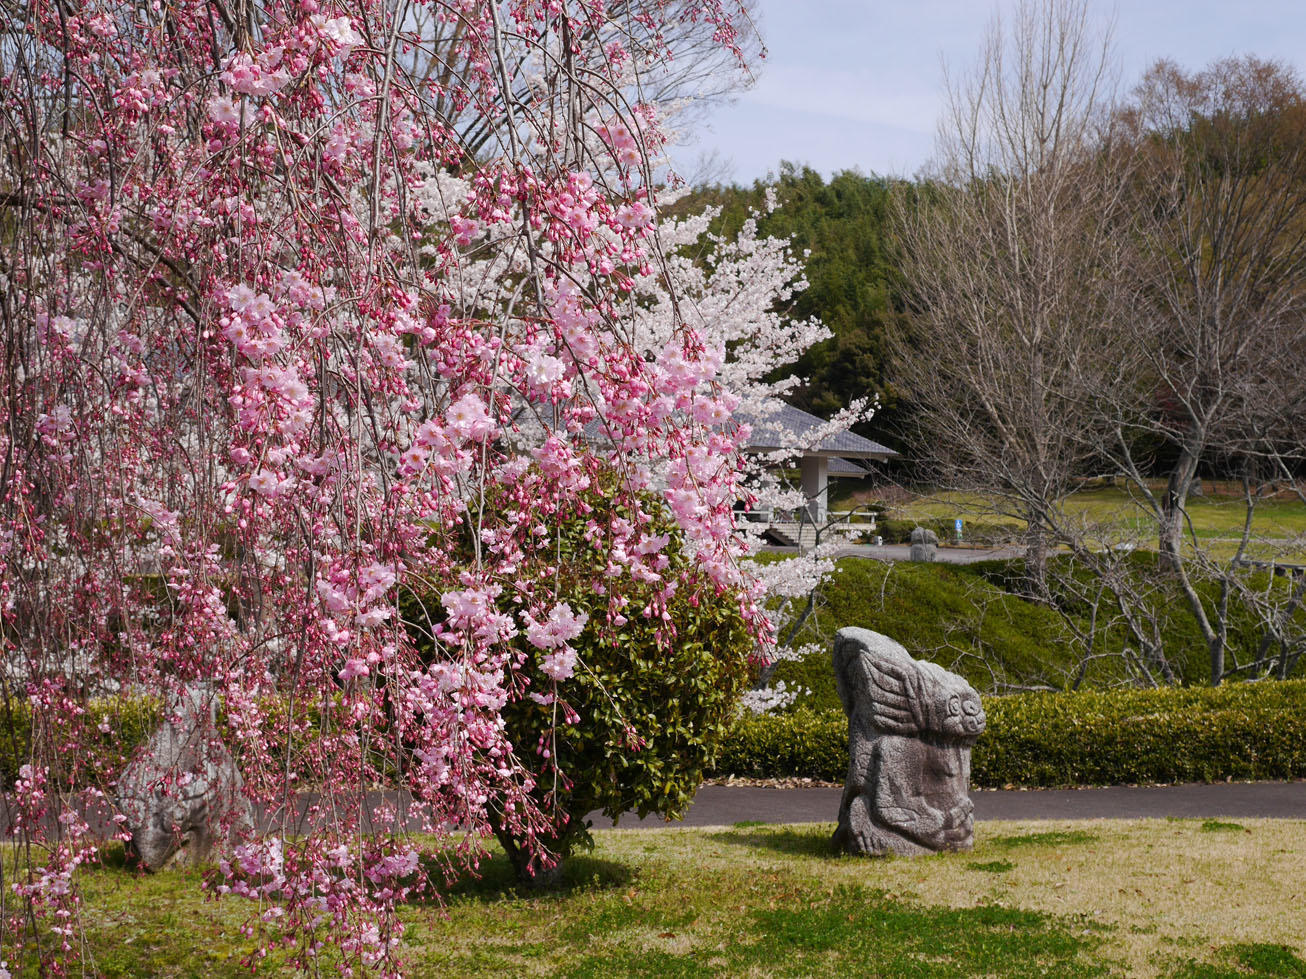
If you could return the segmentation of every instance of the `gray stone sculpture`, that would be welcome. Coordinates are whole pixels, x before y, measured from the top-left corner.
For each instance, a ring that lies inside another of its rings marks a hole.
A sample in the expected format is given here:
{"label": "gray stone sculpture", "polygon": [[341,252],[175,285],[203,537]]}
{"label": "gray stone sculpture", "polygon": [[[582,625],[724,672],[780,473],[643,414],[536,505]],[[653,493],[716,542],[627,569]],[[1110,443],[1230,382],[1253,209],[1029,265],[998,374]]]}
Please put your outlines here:
{"label": "gray stone sculpture", "polygon": [[968,795],[972,746],[986,725],[979,695],[964,679],[932,663],[914,660],[901,645],[881,634],[860,628],[843,628],[836,634],[833,657],[838,692],[849,719],[850,766],[840,806],[839,823],[832,841],[837,850],[853,854],[910,856],[943,850],[969,849],[973,844],[973,805]]}
{"label": "gray stone sculpture", "polygon": [[918,526],[911,531],[910,538],[910,560],[916,562],[934,562],[937,558],[938,537],[934,531]]}
{"label": "gray stone sculpture", "polygon": [[170,701],[163,723],[152,735],[143,753],[127,767],[117,783],[118,803],[132,837],[129,850],[147,869],[158,870],[174,859],[179,863],[198,864],[208,860],[218,845],[251,828],[249,805],[241,792],[243,781],[228,749],[220,742],[216,722],[216,700],[208,684],[199,683],[188,686]]}

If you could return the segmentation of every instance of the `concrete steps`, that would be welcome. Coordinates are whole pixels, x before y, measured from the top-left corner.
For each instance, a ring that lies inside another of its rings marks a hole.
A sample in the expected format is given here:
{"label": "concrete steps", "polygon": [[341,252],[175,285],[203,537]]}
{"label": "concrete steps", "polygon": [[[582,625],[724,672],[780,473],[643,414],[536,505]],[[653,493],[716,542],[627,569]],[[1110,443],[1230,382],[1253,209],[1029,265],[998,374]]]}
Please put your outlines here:
{"label": "concrete steps", "polygon": [[768,526],[767,536],[773,539],[778,545],[796,547],[803,549],[808,549],[815,546],[817,542],[817,529],[815,525],[809,522],[773,522]]}

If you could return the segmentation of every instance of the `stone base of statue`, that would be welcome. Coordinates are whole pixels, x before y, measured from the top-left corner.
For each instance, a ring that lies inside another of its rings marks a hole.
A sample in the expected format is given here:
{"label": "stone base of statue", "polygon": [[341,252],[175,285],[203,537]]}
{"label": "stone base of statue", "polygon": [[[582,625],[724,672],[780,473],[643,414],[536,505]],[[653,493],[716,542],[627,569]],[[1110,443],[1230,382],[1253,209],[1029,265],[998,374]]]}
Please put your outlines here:
{"label": "stone base of statue", "polygon": [[124,771],[117,784],[118,806],[127,820],[125,827],[131,834],[128,853],[147,869],[157,870],[171,863],[194,865],[207,862],[222,845],[251,827],[249,807],[241,792],[243,781],[230,753],[220,740],[216,722],[216,702],[207,684],[190,685],[170,702],[163,724],[155,731],[141,755]]}
{"label": "stone base of statue", "polygon": [[844,628],[836,635],[833,658],[839,695],[849,719],[850,764],[832,845],[847,854],[910,856],[941,851],[969,849],[973,844],[973,804],[968,796],[972,746],[986,725],[979,694],[962,678],[929,662],[914,660],[900,644],[885,636],[865,629]]}

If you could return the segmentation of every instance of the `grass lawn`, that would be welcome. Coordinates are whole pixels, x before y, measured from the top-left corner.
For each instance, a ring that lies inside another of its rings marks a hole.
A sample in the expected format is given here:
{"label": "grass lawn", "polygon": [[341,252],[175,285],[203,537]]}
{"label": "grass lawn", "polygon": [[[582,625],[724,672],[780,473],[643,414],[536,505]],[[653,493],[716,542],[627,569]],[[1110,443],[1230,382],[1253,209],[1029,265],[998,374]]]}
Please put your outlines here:
{"label": "grass lawn", "polygon": [[[1094,486],[1074,492],[1065,500],[1068,513],[1081,517],[1091,526],[1113,528],[1117,540],[1140,540],[1144,546],[1154,546],[1155,524],[1145,507],[1126,487]],[[1218,558],[1231,557],[1237,549],[1233,542],[1241,537],[1245,515],[1244,503],[1238,492],[1221,484],[1208,487],[1207,496],[1189,498],[1188,513],[1193,532],[1201,540],[1211,542],[1211,553]],[[992,513],[991,503],[978,493],[940,492],[921,496],[910,502],[892,507],[889,517],[921,521],[961,517],[969,523],[976,521],[992,526],[1009,526],[1014,533],[1024,526],[1022,520]],[[1306,505],[1284,493],[1281,497],[1258,502],[1252,533],[1264,543],[1253,543],[1254,557],[1272,557],[1290,561],[1306,560],[1306,553],[1298,545],[1288,553],[1277,553],[1271,542],[1286,542],[1306,534]],[[874,499],[874,490],[860,490],[841,498],[831,506],[841,510]],[[1152,489],[1161,492],[1160,483]]]}
{"label": "grass lawn", "polygon": [[[973,853],[881,861],[834,857],[826,849],[832,825],[778,827],[744,824],[722,829],[619,830],[598,832],[596,851],[573,859],[561,891],[533,895],[514,888],[504,859],[490,861],[482,878],[450,893],[445,914],[428,904],[406,908],[405,955],[414,976],[824,976],[828,975],[961,976],[1306,976],[1306,821],[1143,821],[980,823]],[[236,900],[204,901],[196,872],[166,872],[146,878],[106,867],[85,872],[87,940],[96,974],[123,976],[236,976],[252,942],[238,932],[249,908]]]}
{"label": "grass lawn", "polygon": [[[1132,498],[1126,489],[1115,487],[1096,487],[1075,492],[1067,500],[1068,509],[1095,523],[1111,523],[1140,532],[1148,532],[1153,525],[1141,505]],[[1246,507],[1240,495],[1211,493],[1202,497],[1190,498],[1187,507],[1193,530],[1199,538],[1236,538],[1241,536]],[[1280,498],[1261,501],[1256,506],[1254,532],[1257,536],[1271,538],[1289,538],[1306,533],[1306,505],[1295,499]]]}

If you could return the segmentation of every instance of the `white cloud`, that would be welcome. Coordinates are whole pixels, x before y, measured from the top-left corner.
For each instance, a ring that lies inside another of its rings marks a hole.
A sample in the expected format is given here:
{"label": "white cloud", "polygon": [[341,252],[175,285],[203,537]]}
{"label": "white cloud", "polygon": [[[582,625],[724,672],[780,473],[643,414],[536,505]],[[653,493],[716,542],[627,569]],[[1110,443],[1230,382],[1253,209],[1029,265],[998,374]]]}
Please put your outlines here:
{"label": "white cloud", "polygon": [[940,109],[940,94],[935,88],[887,87],[882,79],[867,72],[838,69],[813,69],[801,66],[771,65],[754,89],[742,96],[740,102],[758,106],[809,113],[867,124],[888,125],[909,131],[932,134],[935,120]]}

